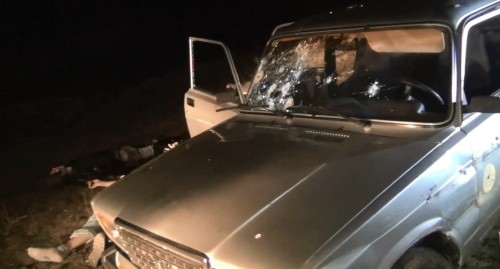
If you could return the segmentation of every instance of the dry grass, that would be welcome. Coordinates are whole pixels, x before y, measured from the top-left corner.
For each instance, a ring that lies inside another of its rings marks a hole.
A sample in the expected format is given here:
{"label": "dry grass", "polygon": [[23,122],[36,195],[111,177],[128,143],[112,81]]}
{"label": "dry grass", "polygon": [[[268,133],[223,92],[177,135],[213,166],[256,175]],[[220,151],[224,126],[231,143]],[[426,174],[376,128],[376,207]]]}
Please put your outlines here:
{"label": "dry grass", "polygon": [[6,238],[10,233],[14,225],[18,223],[23,219],[27,217],[27,215],[17,216],[13,217],[15,216],[10,215],[6,207],[3,203],[0,207],[0,233]]}

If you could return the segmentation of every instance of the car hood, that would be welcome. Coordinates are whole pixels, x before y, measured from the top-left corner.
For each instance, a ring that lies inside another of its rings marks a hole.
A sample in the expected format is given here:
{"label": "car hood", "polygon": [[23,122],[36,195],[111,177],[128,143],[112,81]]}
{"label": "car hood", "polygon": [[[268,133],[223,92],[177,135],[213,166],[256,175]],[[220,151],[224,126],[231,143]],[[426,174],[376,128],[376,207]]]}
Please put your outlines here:
{"label": "car hood", "polygon": [[347,224],[389,186],[437,145],[433,142],[363,134],[316,130],[267,124],[229,122],[183,143],[132,173],[125,179],[104,191],[94,200],[94,209],[108,211],[112,216],[159,236],[202,252],[217,260],[243,267],[262,268],[292,268],[299,267],[330,238]]}

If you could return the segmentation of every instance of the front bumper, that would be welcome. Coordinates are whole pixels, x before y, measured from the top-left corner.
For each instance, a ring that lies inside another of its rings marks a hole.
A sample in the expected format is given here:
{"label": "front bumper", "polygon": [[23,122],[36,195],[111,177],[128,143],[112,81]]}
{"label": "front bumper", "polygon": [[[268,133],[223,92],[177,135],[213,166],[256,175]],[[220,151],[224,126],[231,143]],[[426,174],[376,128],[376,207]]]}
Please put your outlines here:
{"label": "front bumper", "polygon": [[110,246],[112,247],[107,248],[104,252],[101,259],[102,266],[106,269],[137,269],[125,256],[121,254],[115,246]]}

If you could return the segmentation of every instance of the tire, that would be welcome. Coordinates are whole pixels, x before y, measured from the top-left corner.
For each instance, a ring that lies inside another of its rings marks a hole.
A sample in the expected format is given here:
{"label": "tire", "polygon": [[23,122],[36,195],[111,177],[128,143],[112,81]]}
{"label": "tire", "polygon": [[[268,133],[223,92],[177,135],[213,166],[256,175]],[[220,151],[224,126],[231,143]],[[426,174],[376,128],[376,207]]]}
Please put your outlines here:
{"label": "tire", "polygon": [[402,256],[398,260],[393,266],[392,269],[442,269],[444,268],[449,269],[453,268],[452,264],[444,257],[436,251],[432,249],[426,248],[411,248]]}

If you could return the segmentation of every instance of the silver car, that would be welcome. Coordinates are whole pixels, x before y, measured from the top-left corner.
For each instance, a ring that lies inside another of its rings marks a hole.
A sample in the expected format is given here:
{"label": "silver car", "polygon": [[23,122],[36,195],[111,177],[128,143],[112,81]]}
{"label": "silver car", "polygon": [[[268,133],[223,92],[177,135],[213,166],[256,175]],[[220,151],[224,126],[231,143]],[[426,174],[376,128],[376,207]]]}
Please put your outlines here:
{"label": "silver car", "polygon": [[[229,49],[221,42],[190,37],[191,85],[185,96],[186,119],[192,138],[143,166],[93,199],[93,209],[103,229],[116,246],[106,252],[102,263],[109,268],[197,268],[451,268],[463,265],[482,237],[499,217],[500,183],[496,179],[496,168],[500,166],[500,100],[497,96],[500,85],[500,1],[426,1],[401,1],[386,8],[380,3],[369,3],[337,8],[310,18],[278,26],[272,34],[248,89],[241,86]],[[205,60],[203,50],[222,54],[228,61]]]}

